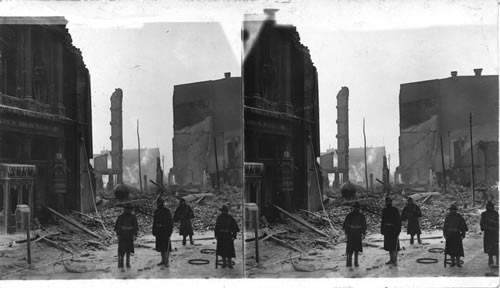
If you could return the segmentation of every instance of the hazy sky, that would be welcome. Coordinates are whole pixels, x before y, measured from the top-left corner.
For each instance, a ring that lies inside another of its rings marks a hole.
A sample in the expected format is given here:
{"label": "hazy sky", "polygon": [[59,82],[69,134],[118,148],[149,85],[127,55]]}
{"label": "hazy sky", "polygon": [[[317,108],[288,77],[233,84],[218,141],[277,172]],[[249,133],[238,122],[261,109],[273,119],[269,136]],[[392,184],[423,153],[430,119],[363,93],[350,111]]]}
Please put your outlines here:
{"label": "hazy sky", "polygon": [[91,72],[93,109],[94,153],[99,153],[103,147],[110,149],[110,119],[110,97],[115,88],[121,88],[123,92],[123,128],[125,149],[137,148],[136,122],[139,118],[141,147],[159,147],[161,155],[165,155],[165,167],[171,167],[173,127],[172,98],[174,85],[223,78],[226,71],[236,76],[240,75],[239,58],[233,53],[220,24],[216,23],[149,23],[136,28],[115,27],[111,28],[100,28],[80,26],[70,26],[75,45],[81,48],[87,66]]}
{"label": "hazy sky", "polygon": [[[224,71],[240,76],[240,28],[244,13],[261,13],[263,8],[279,8],[277,22],[296,24],[303,44],[309,47],[313,61],[318,69],[321,137],[321,149],[336,148],[336,96],[342,85],[350,88],[349,114],[351,147],[363,146],[362,119],[366,119],[367,146],[385,146],[391,157],[391,172],[398,163],[399,110],[398,99],[400,83],[450,77],[450,71],[457,70],[459,75],[473,75],[473,68],[482,68],[485,75],[498,74],[498,56],[497,4],[496,0],[404,1],[389,0],[371,1],[360,0],[318,1],[168,1],[129,1],[62,2],[58,1],[20,3],[0,2],[0,12],[9,11],[13,15],[63,15],[70,21],[68,25],[75,45],[82,50],[84,59],[91,73],[95,153],[110,147],[109,98],[116,87],[124,89],[124,148],[136,148],[136,119],[141,120],[141,146],[158,147],[167,159],[165,166],[171,167],[172,111],[172,88],[176,84],[222,78]],[[215,21],[221,24],[175,24],[171,22],[202,22]]]}

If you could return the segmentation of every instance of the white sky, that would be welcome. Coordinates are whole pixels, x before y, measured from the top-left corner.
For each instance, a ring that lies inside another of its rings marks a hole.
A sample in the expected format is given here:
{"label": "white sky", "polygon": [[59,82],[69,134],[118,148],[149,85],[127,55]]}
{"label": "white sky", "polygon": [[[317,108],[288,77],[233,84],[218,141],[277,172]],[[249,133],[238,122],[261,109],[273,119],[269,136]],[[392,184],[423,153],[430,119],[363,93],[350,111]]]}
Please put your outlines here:
{"label": "white sky", "polygon": [[[95,153],[110,147],[109,98],[116,87],[124,89],[124,148],[136,148],[136,120],[141,119],[141,147],[160,147],[160,152],[166,156],[166,167],[171,167],[172,111],[172,99],[173,85],[222,78],[224,72],[231,72],[233,76],[240,76],[240,28],[244,13],[261,13],[263,8],[279,8],[277,22],[296,24],[303,44],[308,46],[319,75],[321,143],[322,151],[336,146],[336,96],[342,85],[350,88],[350,147],[363,146],[362,119],[366,119],[367,146],[384,146],[391,157],[391,172],[398,163],[399,110],[398,99],[400,83],[450,77],[450,71],[457,70],[460,75],[473,75],[473,68],[482,68],[485,75],[498,74],[498,59],[497,2],[493,0],[389,1],[346,0],[340,1],[228,1],[150,1],[38,2],[0,2],[0,13],[21,16],[65,16],[75,45],[80,48],[91,75]],[[221,24],[175,24],[172,22],[202,22],[217,21]]]}

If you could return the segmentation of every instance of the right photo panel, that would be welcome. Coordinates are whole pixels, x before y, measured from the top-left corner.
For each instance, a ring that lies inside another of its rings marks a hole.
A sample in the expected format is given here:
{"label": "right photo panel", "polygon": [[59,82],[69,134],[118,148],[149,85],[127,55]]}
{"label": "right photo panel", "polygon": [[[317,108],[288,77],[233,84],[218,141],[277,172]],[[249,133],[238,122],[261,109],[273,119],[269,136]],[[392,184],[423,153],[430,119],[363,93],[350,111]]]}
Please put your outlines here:
{"label": "right photo panel", "polygon": [[367,2],[364,8],[352,2],[337,2],[314,8],[307,4],[300,10],[267,8],[245,16],[242,27],[242,84],[244,123],[244,206],[245,278],[380,278],[434,277],[444,285],[452,278],[483,277],[498,282],[498,192],[499,166],[498,155],[499,117],[498,62],[498,7],[495,1],[454,3],[443,1],[433,4],[397,4],[390,2]]}

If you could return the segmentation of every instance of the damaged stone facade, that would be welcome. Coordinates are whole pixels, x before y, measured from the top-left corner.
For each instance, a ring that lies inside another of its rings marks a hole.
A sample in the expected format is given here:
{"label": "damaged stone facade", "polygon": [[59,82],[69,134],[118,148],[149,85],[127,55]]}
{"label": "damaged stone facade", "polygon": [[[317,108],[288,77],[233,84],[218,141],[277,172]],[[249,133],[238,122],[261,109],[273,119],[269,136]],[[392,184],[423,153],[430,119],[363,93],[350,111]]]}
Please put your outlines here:
{"label": "damaged stone facade", "polygon": [[[79,49],[73,46],[71,37],[66,27],[67,21],[61,17],[1,17],[0,25],[0,163],[8,165],[33,166],[35,171],[31,176],[33,180],[30,187],[12,184],[15,179],[8,176],[10,172],[2,176],[0,188],[0,225],[6,226],[9,232],[15,228],[13,217],[17,204],[31,204],[32,215],[39,218],[43,222],[45,218],[44,207],[47,206],[62,210],[90,211],[93,207],[93,195],[90,188],[92,178],[88,158],[92,156],[92,134],[90,77]],[[32,200],[22,192],[27,189],[33,189]]]}
{"label": "damaged stone facade", "polygon": [[173,155],[173,167],[169,175],[175,175],[176,184],[210,185],[215,186],[217,182],[217,168],[219,172],[220,184],[224,184],[242,187],[242,146],[241,77],[231,77],[230,73],[225,73],[222,79],[178,85],[174,86],[173,106],[174,122]]}
{"label": "damaged stone facade", "polygon": [[457,76],[457,72],[452,72],[449,78],[401,84],[399,99],[400,103],[400,133],[399,142],[400,164],[397,171],[404,183],[413,183],[428,184],[436,180],[442,184],[443,172],[441,154],[441,137],[443,144],[444,158],[447,181],[462,185],[471,185],[471,148],[469,122],[469,113],[472,113],[473,149],[474,159],[475,183],[484,184],[492,184],[498,181],[498,121],[499,117],[498,84],[498,75],[481,75],[482,69],[474,69],[475,75],[471,76]]}
{"label": "damaged stone facade", "polygon": [[316,68],[312,62],[308,48],[301,44],[299,34],[294,26],[276,24],[272,10],[268,12],[268,17],[264,20],[247,19],[244,23],[244,41],[245,52],[243,81],[244,85],[245,163],[262,163],[264,167],[261,182],[261,189],[245,190],[245,202],[257,202],[262,214],[273,217],[273,205],[279,206],[289,211],[299,209],[317,210],[321,208],[322,190],[322,175],[316,159],[320,156],[319,139],[318,83]]}

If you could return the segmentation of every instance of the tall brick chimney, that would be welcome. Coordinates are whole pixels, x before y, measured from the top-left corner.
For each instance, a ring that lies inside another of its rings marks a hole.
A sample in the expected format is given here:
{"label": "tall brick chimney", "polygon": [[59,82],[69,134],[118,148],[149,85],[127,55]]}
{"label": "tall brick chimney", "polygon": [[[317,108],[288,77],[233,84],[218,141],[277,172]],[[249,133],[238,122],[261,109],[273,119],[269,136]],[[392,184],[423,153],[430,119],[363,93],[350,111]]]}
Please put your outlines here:
{"label": "tall brick chimney", "polygon": [[475,76],[481,76],[482,70],[484,69],[480,68],[476,68],[478,69],[472,69],[474,70]]}
{"label": "tall brick chimney", "polygon": [[457,75],[457,71],[451,71],[451,75],[452,77],[456,77]]}
{"label": "tall brick chimney", "polygon": [[231,73],[229,72],[225,72],[224,75],[225,78],[230,78],[231,77]]}
{"label": "tall brick chimney", "polygon": [[[117,175],[116,184],[123,184],[123,139],[122,116],[122,105],[123,93],[121,89],[117,88],[111,97],[111,123],[110,121],[111,129],[111,149],[112,167],[113,175]],[[114,179],[110,179],[111,182]]]}

